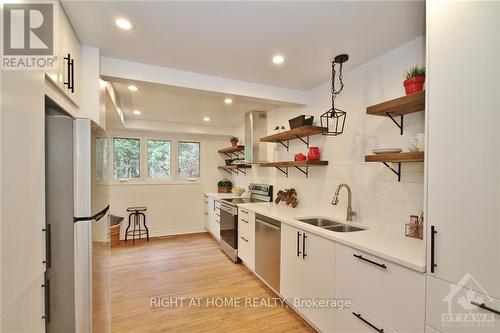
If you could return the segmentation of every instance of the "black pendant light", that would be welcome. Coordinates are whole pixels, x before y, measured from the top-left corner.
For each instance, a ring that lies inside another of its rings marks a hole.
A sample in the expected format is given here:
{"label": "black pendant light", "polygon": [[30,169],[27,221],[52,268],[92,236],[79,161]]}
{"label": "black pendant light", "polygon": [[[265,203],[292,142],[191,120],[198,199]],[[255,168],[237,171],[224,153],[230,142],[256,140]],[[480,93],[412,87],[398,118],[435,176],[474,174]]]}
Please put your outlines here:
{"label": "black pendant light", "polygon": [[[342,54],[336,56],[332,62],[332,82],[331,86],[332,102],[332,108],[320,116],[321,123],[321,127],[323,127],[322,134],[330,136],[335,136],[339,135],[343,133],[346,117],[346,112],[342,110],[335,108],[335,98],[340,94],[344,87],[343,80],[343,75],[342,71],[343,67],[343,63],[347,61],[349,58],[347,54]],[[335,84],[335,80],[336,72],[335,68],[336,64],[339,64],[339,78],[340,88],[336,91]]]}

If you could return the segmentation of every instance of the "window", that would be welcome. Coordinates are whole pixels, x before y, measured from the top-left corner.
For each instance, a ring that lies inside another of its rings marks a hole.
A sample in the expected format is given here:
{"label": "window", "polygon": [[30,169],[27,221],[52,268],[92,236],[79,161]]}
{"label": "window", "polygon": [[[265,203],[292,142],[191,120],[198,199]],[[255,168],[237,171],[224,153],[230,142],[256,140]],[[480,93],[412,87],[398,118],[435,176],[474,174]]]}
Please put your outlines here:
{"label": "window", "polygon": [[122,138],[113,138],[113,179],[138,179],[140,176],[140,139]]}
{"label": "window", "polygon": [[110,144],[111,140],[108,138],[96,138],[96,142],[95,146],[96,150],[95,162],[96,170],[96,180],[101,181],[109,180],[110,152]]}
{"label": "window", "polygon": [[185,179],[200,178],[200,142],[196,142],[178,141],[178,179]]}
{"label": "window", "polygon": [[171,180],[171,142],[166,140],[147,140],[148,160],[148,174],[149,178],[156,180]]}

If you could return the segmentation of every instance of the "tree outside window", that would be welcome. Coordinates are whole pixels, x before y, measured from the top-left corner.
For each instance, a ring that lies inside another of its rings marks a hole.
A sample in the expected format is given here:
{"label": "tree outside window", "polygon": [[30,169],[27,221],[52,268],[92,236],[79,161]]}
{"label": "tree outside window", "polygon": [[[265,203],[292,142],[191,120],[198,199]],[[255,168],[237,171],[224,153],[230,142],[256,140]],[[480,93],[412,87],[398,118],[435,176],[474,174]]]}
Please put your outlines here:
{"label": "tree outside window", "polygon": [[148,158],[148,174],[149,178],[156,180],[171,180],[171,142],[166,140],[147,140]]}
{"label": "tree outside window", "polygon": [[110,145],[111,141],[110,138],[96,138],[96,145],[95,143],[96,149],[95,161],[96,171],[96,180],[101,181],[109,180],[110,174],[109,175],[110,163]]}
{"label": "tree outside window", "polygon": [[196,142],[178,141],[178,179],[185,179],[200,178],[200,142]]}
{"label": "tree outside window", "polygon": [[136,179],[140,177],[140,139],[122,138],[113,138],[113,179]]}

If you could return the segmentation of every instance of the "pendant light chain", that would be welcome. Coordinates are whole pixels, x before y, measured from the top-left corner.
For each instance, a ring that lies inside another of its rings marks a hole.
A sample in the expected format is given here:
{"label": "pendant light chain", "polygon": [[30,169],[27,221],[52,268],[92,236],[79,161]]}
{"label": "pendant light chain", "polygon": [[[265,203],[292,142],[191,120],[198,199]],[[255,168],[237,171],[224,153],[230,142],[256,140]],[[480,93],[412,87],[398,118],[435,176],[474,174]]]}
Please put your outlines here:
{"label": "pendant light chain", "polygon": [[336,73],[335,66],[336,62],[332,60],[332,82],[331,86],[332,104],[332,109],[334,109],[334,101],[336,97],[340,94],[344,87],[343,78],[343,70],[342,72],[343,66],[343,62],[340,62],[339,75],[339,77],[340,89],[338,90],[335,89],[335,81]]}

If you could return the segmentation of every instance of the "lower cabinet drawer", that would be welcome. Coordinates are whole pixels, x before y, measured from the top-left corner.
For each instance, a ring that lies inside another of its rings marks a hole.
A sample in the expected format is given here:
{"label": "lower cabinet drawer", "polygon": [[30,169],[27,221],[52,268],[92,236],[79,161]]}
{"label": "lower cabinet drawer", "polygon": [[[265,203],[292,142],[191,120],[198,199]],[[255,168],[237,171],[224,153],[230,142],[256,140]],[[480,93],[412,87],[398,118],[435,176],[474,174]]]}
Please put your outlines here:
{"label": "lower cabinet drawer", "polygon": [[351,299],[351,301],[400,332],[423,332],[425,323],[425,274],[407,268],[364,252],[336,243],[336,296]]}
{"label": "lower cabinet drawer", "polygon": [[238,256],[250,269],[255,270],[255,248],[253,243],[249,239],[242,235],[238,235]]}
{"label": "lower cabinet drawer", "polygon": [[376,332],[391,333],[396,333],[396,331],[384,323],[377,319],[371,314],[352,303],[351,307],[342,309],[335,309],[335,333],[372,333]]}
{"label": "lower cabinet drawer", "polygon": [[[477,332],[479,333],[500,332],[500,314],[495,313],[500,311],[500,300],[489,296],[485,293],[483,294],[464,287],[441,280],[432,276],[427,276],[427,289],[426,320],[427,324],[442,333],[453,332]],[[471,275],[465,275],[462,279],[461,284],[471,287],[478,287],[477,283]]]}

